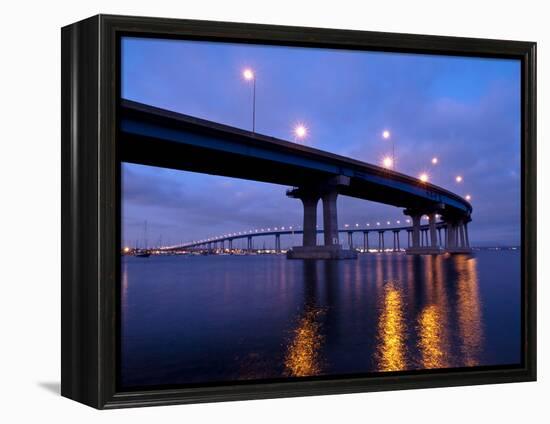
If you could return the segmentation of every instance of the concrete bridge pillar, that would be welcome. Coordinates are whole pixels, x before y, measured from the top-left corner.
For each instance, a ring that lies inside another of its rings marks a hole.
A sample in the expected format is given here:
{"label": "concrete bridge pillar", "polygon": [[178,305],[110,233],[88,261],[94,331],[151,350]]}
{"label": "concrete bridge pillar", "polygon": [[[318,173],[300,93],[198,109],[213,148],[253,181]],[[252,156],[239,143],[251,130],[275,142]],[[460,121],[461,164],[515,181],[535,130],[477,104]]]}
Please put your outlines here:
{"label": "concrete bridge pillar", "polygon": [[412,223],[412,248],[416,248],[420,247],[420,241],[421,243],[420,236],[421,238],[420,229],[421,214],[413,214],[415,215],[411,215]]}
{"label": "concrete bridge pillar", "polygon": [[431,247],[436,248],[437,246],[436,222],[435,212],[433,212],[429,214],[429,229],[430,237]]}
{"label": "concrete bridge pillar", "polygon": [[407,247],[410,248],[411,246],[411,244],[412,230],[410,229],[405,230],[407,231]]}
{"label": "concrete bridge pillar", "polygon": [[280,238],[280,234],[276,234],[275,237],[275,249],[277,253],[280,253],[281,249]]}
{"label": "concrete bridge pillar", "polygon": [[384,232],[385,231],[381,230],[379,231],[378,232],[379,236],[378,245],[378,250],[379,252],[383,252],[385,250],[384,241]]}
{"label": "concrete bridge pillar", "polygon": [[447,229],[446,244],[445,249],[450,253],[468,253],[471,251],[469,243],[469,239],[467,231],[467,222],[469,221],[469,217],[447,217],[445,220]]}
{"label": "concrete bridge pillar", "polygon": [[335,246],[339,245],[338,232],[337,203],[336,204],[337,194],[336,190],[331,190],[322,196],[323,207],[323,218],[324,240],[324,246]]}
{"label": "concrete bridge pillar", "polygon": [[442,228],[440,226],[438,229],[437,227],[438,239],[438,246],[440,246],[440,248],[443,244],[442,235],[441,237],[441,232]]}
{"label": "concrete bridge pillar", "polygon": [[232,239],[228,239],[228,246],[229,250],[232,250],[233,248],[233,241]]}
{"label": "concrete bridge pillar", "polygon": [[363,250],[366,252],[370,251],[369,250],[369,244],[368,231],[364,231],[363,234]]}
{"label": "concrete bridge pillar", "polygon": [[[339,188],[350,184],[350,178],[342,175],[338,175],[321,182],[317,185],[313,185],[304,187],[300,187],[287,191],[287,196],[301,199],[304,205],[304,229],[303,246],[296,246],[287,252],[287,257],[293,259],[355,259],[358,255],[353,249],[345,250],[341,248],[338,236],[337,197]],[[324,246],[317,246],[316,240],[317,236],[316,222],[317,220],[316,209],[319,198],[322,198],[323,208],[323,222]]]}
{"label": "concrete bridge pillar", "polygon": [[396,252],[400,250],[399,230],[393,230],[393,251]]}
{"label": "concrete bridge pillar", "polygon": [[250,251],[252,250],[252,236],[248,236],[247,239],[247,250]]}
{"label": "concrete bridge pillar", "polygon": [[460,220],[457,227],[458,231],[458,243],[459,247],[463,248],[465,247],[465,243],[464,228],[463,224]]}
{"label": "concrete bridge pillar", "polygon": [[350,249],[352,249],[354,248],[353,243],[353,233],[354,232],[350,231],[348,233],[348,244]]}
{"label": "concrete bridge pillar", "polygon": [[465,220],[461,220],[459,225],[460,237],[460,247],[464,249],[470,249],[469,239],[467,229],[467,223]]}
{"label": "concrete bridge pillar", "polygon": [[[430,210],[409,209],[405,210],[404,214],[412,217],[412,228],[406,230],[410,233],[409,244],[407,251],[408,254],[438,254],[442,252],[438,244],[438,233],[436,219],[436,214],[437,208],[434,208]],[[427,213],[429,221],[427,228],[422,228],[421,223],[421,217]]]}
{"label": "concrete bridge pillar", "polygon": [[317,206],[319,198],[317,194],[310,194],[312,195],[300,197],[301,202],[302,201],[304,209],[303,226],[303,246],[316,246],[317,242],[317,234],[316,230],[317,218]]}
{"label": "concrete bridge pillar", "polygon": [[447,248],[448,250],[452,250],[456,248],[456,223],[453,221],[451,221],[447,223]]}

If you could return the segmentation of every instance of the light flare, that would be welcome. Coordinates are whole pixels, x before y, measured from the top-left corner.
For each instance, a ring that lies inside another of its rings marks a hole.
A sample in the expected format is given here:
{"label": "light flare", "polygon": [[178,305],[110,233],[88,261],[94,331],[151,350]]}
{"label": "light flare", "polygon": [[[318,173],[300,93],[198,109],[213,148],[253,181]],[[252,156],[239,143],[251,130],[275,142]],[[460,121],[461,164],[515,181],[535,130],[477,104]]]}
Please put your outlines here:
{"label": "light flare", "polygon": [[294,130],[294,134],[297,138],[302,139],[306,137],[308,133],[308,129],[305,125],[301,124],[299,124],[295,126]]}
{"label": "light flare", "polygon": [[245,80],[249,81],[254,79],[255,77],[255,75],[253,71],[249,68],[248,68],[243,71],[243,76]]}
{"label": "light flare", "polygon": [[389,156],[387,156],[383,158],[382,163],[384,167],[389,169],[392,168],[393,168],[393,159]]}

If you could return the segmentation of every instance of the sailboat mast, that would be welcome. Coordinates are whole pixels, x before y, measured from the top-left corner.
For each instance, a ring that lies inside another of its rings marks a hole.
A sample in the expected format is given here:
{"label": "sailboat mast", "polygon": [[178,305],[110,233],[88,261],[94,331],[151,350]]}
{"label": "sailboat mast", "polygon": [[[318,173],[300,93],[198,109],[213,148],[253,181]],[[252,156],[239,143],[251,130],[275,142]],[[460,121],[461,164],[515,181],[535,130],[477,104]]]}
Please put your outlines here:
{"label": "sailboat mast", "polygon": [[144,226],[144,249],[146,250],[148,249],[147,232],[147,222],[145,219]]}

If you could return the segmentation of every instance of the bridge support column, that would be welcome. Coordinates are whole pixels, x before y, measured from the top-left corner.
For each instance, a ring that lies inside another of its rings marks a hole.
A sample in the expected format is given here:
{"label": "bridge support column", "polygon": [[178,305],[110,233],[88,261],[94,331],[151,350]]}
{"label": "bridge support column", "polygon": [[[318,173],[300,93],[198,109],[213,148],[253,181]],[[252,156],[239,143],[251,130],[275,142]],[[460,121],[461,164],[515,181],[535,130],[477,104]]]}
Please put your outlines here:
{"label": "bridge support column", "polygon": [[[339,243],[338,232],[337,203],[336,203],[339,187],[349,185],[350,178],[342,175],[332,178],[316,186],[304,187],[297,188],[287,191],[287,196],[301,199],[304,205],[304,231],[303,246],[296,246],[287,252],[287,258],[292,259],[353,259],[357,258],[357,252],[354,250],[344,250]],[[317,237],[316,220],[317,221],[316,209],[319,197],[323,204],[323,222],[324,246],[317,246],[316,241]]]}
{"label": "bridge support column", "polygon": [[470,217],[449,217],[445,219],[447,226],[447,240],[446,251],[450,253],[470,253],[471,249],[469,243],[467,232],[467,223]]}
{"label": "bridge support column", "polygon": [[250,251],[252,250],[252,238],[253,237],[249,236],[247,238],[247,250]]}
{"label": "bridge support column", "polygon": [[420,247],[420,226],[421,216],[420,214],[416,214],[411,216],[412,220],[412,248],[416,248]]}
{"label": "bridge support column", "polygon": [[281,252],[280,235],[281,234],[276,234],[275,237],[275,249],[276,253],[280,253]]}
{"label": "bridge support column", "polygon": [[228,246],[229,250],[232,250],[233,248],[233,241],[234,240],[230,239],[228,241]]}
{"label": "bridge support column", "polygon": [[312,195],[300,197],[301,202],[302,201],[304,210],[303,225],[303,247],[316,246],[317,242],[317,232],[316,228],[317,222],[317,206],[319,198],[317,194],[310,194]]}
{"label": "bridge support column", "polygon": [[363,249],[365,253],[368,253],[369,249],[369,244],[368,231],[364,231],[363,234]]}
{"label": "bridge support column", "polygon": [[379,252],[383,252],[385,250],[384,241],[384,231],[380,230],[382,231],[378,231],[379,236],[378,245],[378,250]]}
{"label": "bridge support column", "polygon": [[396,252],[400,251],[400,245],[399,234],[399,230],[393,230],[393,251]]}
{"label": "bridge support column", "polygon": [[459,222],[458,226],[459,240],[459,247],[464,248],[465,246],[465,241],[464,226],[462,222]]}
{"label": "bridge support column", "polygon": [[339,246],[338,231],[337,206],[336,199],[337,201],[337,193],[334,189],[323,195],[322,199],[323,205],[323,220],[324,242],[324,246]]}
{"label": "bridge support column", "polygon": [[349,231],[351,232],[348,232],[348,244],[350,249],[354,249],[353,240],[353,232]]}
{"label": "bridge support column", "polygon": [[[440,254],[442,251],[437,242],[437,231],[435,213],[436,215],[436,210],[427,211],[423,210],[417,210],[407,209],[404,213],[412,217],[412,229],[410,229],[412,242],[406,250],[407,254]],[[427,228],[421,226],[421,218],[427,212],[428,214],[429,222]]]}
{"label": "bridge support column", "polygon": [[433,212],[429,214],[429,228],[431,247],[433,248],[437,248],[437,240],[436,225],[436,221],[435,212]]}

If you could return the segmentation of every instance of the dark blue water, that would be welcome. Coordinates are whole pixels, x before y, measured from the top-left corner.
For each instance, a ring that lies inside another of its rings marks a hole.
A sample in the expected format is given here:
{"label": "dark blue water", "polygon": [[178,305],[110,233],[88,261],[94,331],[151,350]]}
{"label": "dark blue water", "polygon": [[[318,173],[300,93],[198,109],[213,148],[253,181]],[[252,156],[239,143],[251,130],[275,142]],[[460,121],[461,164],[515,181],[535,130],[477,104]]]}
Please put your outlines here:
{"label": "dark blue water", "polygon": [[124,387],[173,384],[189,384],[238,380],[344,374],[472,366],[516,364],[520,362],[520,251],[479,251],[472,257],[467,255],[414,257],[396,253],[359,255],[359,260],[337,261],[311,261],[289,260],[280,255],[237,256],[153,256],[147,259],[122,257],[122,317],[121,382]]}

